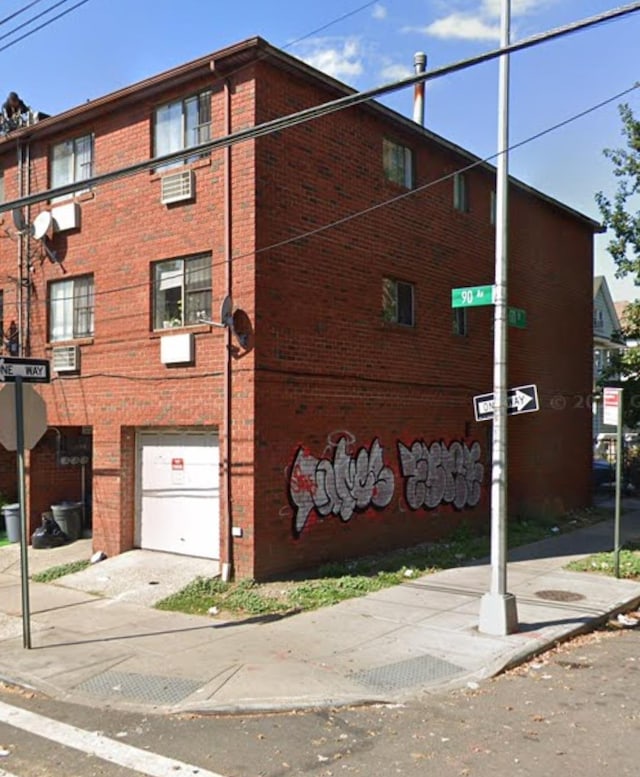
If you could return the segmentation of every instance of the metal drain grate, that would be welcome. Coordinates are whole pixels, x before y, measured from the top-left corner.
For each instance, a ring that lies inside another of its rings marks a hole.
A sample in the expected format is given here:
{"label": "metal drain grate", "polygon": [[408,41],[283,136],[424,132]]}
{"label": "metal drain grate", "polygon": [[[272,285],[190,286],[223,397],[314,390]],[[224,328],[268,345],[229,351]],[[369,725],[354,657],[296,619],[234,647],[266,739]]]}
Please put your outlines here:
{"label": "metal drain grate", "polygon": [[464,668],[433,656],[424,655],[418,657],[362,671],[352,674],[351,678],[363,684],[382,690],[394,690],[414,686],[418,686],[435,681],[439,681],[453,677],[463,672]]}
{"label": "metal drain grate", "polygon": [[579,601],[585,599],[584,595],[575,592],[563,590],[550,589],[535,592],[535,596],[539,597],[539,598],[551,601],[564,602]]}
{"label": "metal drain grate", "polygon": [[200,681],[178,678],[171,678],[159,676],[108,671],[90,678],[77,686],[78,690],[102,696],[108,696],[161,704],[173,704],[181,701],[193,693],[205,683]]}

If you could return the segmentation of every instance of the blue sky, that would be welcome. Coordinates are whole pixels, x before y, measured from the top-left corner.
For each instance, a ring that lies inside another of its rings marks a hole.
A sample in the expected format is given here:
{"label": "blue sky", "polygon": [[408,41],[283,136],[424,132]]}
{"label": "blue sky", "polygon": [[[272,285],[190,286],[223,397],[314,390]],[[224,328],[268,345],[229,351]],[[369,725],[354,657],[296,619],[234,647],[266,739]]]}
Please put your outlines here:
{"label": "blue sky", "polygon": [[[54,114],[256,34],[362,91],[411,74],[414,51],[426,51],[430,68],[440,67],[498,46],[501,0],[383,0],[367,4],[362,0],[326,0],[322,3],[301,3],[297,0],[245,0],[241,5],[207,0],[90,0],[40,31],[0,52],[5,91],[16,90],[32,108]],[[518,143],[633,86],[638,77],[637,53],[640,36],[640,12],[511,56],[510,141]],[[596,219],[599,214],[593,197],[597,190],[613,193],[614,179],[601,149],[622,143],[617,101],[512,152],[509,171],[518,178]],[[483,157],[495,153],[497,132],[497,62],[491,62],[431,82],[427,87],[426,124],[437,133]],[[512,0],[512,40],[516,40],[618,7],[618,0]],[[64,0],[57,8],[17,31],[12,30],[55,4],[56,0],[36,0],[28,10],[7,21],[2,20],[29,4],[29,0],[4,0],[0,14],[0,49],[30,30],[75,5],[80,0]],[[604,237],[596,238],[596,273],[606,275],[614,299],[632,299],[640,295],[632,280],[616,280]],[[409,117],[412,113],[412,90],[406,89],[384,99],[388,105]],[[624,98],[640,118],[639,88]]]}

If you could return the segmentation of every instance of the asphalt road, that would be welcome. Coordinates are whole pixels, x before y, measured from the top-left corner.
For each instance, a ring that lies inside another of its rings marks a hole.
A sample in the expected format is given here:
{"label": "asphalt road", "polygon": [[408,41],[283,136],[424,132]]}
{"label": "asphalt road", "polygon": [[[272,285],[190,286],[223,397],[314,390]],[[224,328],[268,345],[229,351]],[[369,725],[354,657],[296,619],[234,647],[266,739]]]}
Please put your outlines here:
{"label": "asphalt road", "polygon": [[[579,774],[583,777],[600,777],[605,773],[636,776],[640,771],[640,627],[633,629],[597,632],[577,639],[505,675],[465,689],[423,696],[408,705],[307,711],[285,714],[221,716],[146,716],[66,705],[37,695],[5,688],[0,695],[0,777],[128,777],[143,774],[201,777],[279,777],[357,775],[383,777],[436,774],[440,777],[532,777]],[[5,723],[14,707],[26,718],[18,727]],[[100,734],[87,739],[86,731]]]}

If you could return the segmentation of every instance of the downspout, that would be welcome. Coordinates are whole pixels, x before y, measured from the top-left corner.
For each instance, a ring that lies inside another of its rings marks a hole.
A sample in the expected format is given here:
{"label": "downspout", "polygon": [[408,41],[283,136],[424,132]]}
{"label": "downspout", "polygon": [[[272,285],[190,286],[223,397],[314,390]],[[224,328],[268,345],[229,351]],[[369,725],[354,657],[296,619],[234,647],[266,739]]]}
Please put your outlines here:
{"label": "downspout", "polygon": [[[24,334],[23,329],[24,319],[23,315],[24,295],[24,278],[23,269],[24,247],[24,236],[22,230],[18,233],[17,270],[17,325],[18,347],[18,357],[24,356]],[[22,143],[18,139],[17,146],[18,186],[19,197],[24,197],[24,177],[23,173],[24,159],[24,155]]]}
{"label": "downspout", "polygon": [[[232,425],[232,326],[224,326],[225,343],[224,356],[225,361],[223,399],[223,434],[224,440],[223,463],[224,490],[223,529],[222,534],[225,538],[221,560],[221,579],[226,582],[233,578],[233,542],[232,445],[231,435]],[[231,228],[232,220],[231,211],[232,207],[231,176],[231,144],[224,147],[224,256],[226,272],[225,295],[232,300],[232,239]],[[229,80],[224,78],[224,131],[227,136],[231,134],[231,100]]]}
{"label": "downspout", "polygon": [[[31,276],[31,262],[30,258],[31,246],[31,206],[26,206],[26,212],[25,219],[29,227],[26,236],[26,263],[23,250],[22,262],[25,272],[22,282],[26,290],[25,310],[24,333],[23,343],[21,353],[24,356],[30,356],[31,350],[31,342],[30,337],[31,327],[30,323],[31,315],[32,289]],[[28,140],[23,148],[23,162],[24,168],[22,182],[25,197],[31,193],[30,180],[30,144]]]}

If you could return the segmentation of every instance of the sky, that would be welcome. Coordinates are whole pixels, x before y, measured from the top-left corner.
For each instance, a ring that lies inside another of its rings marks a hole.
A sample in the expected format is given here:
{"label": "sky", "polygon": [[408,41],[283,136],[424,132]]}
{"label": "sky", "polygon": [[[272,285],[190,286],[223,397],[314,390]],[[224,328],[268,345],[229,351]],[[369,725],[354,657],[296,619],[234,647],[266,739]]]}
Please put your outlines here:
{"label": "sky", "polygon": [[[0,92],[17,91],[30,107],[53,115],[257,34],[361,92],[412,75],[414,52],[425,51],[429,68],[441,67],[499,47],[501,0],[326,0],[322,3],[302,3],[298,0],[244,0],[243,5],[212,0],[5,0],[0,3],[0,82]],[[509,143],[524,143],[508,155],[511,175],[591,217],[600,219],[594,193],[614,194],[615,180],[603,149],[623,146],[618,105],[625,101],[640,119],[640,89],[632,89],[638,78],[640,11],[510,56]],[[484,158],[493,155],[497,149],[498,65],[496,60],[427,83],[425,124],[434,132]],[[515,41],[606,12],[624,3],[613,0],[511,0],[511,40]],[[631,278],[615,279],[615,268],[606,249],[608,237],[596,236],[595,273],[605,275],[615,301],[640,298],[640,289]],[[407,88],[382,98],[382,102],[406,116],[412,117],[413,89]],[[586,111],[591,112],[530,142],[522,142]],[[589,110],[606,100],[611,102],[596,110]]]}

